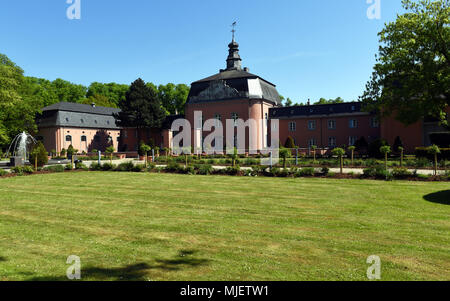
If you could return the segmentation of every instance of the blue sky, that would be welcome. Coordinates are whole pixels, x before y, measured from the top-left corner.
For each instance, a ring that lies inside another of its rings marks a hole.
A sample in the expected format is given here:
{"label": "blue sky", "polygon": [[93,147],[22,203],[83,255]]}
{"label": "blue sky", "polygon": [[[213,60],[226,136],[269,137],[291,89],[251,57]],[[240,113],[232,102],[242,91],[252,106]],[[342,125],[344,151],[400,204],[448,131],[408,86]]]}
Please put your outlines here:
{"label": "blue sky", "polygon": [[401,0],[381,0],[381,20],[370,20],[367,16],[368,0],[224,0],[81,0],[81,20],[69,20],[66,16],[66,10],[69,6],[65,0],[34,0],[22,1],[0,0],[0,53],[4,53],[25,70],[26,75],[51,79],[61,78],[88,86],[93,81],[106,82],[130,83],[139,77],[157,84],[174,83],[189,83],[216,73],[226,65],[227,45],[231,41],[230,24],[234,21],[238,22],[236,38],[239,43],[244,66],[250,67],[250,71],[277,85],[280,94],[292,98],[294,102],[304,102],[308,99],[343,97],[346,101],[355,100],[361,95],[372,71],[378,46],[377,34],[383,27],[384,23],[394,20],[397,14],[402,12]]}

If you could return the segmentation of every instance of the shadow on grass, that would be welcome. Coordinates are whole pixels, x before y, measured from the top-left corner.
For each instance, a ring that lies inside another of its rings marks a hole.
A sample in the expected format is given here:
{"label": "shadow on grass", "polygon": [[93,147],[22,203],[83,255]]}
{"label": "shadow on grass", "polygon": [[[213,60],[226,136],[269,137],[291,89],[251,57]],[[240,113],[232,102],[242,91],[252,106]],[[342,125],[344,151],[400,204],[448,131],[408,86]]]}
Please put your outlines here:
{"label": "shadow on grass", "polygon": [[[151,270],[170,271],[175,271],[188,268],[196,267],[207,264],[210,261],[206,259],[191,258],[197,251],[185,250],[181,250],[176,258],[170,259],[156,259],[155,264],[151,265],[144,263],[139,263],[117,268],[106,268],[89,266],[85,268],[81,267],[81,277],[85,279],[100,281],[104,280],[121,281],[144,281],[148,279],[148,274]],[[66,276],[60,277],[53,277],[36,277],[28,279],[28,281],[66,281],[68,280]]]}
{"label": "shadow on grass", "polygon": [[450,205],[450,190],[445,190],[443,191],[442,191],[430,194],[424,196],[424,199],[430,202],[446,205]]}
{"label": "shadow on grass", "polygon": [[4,257],[0,256],[0,262],[4,262],[8,260]]}

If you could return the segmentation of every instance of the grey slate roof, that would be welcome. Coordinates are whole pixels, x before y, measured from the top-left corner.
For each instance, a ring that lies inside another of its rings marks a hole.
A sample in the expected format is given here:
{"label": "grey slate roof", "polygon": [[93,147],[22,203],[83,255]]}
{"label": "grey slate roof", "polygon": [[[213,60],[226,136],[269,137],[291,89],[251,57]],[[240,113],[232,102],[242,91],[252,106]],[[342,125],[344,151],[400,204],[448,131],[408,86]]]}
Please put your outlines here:
{"label": "grey slate roof", "polygon": [[[250,73],[244,70],[226,70],[207,78],[192,83],[190,92],[188,98],[188,103],[210,102],[215,101],[238,99],[244,98],[255,99],[264,99],[274,103],[276,105],[281,105],[281,100],[277,91],[276,86],[256,75]],[[218,82],[224,85],[223,89],[217,89]],[[215,89],[215,93],[204,93],[209,89]],[[223,93],[231,88],[235,90],[228,93]]]}
{"label": "grey slate roof", "polygon": [[120,109],[101,107],[95,107],[88,105],[74,103],[60,102],[62,103],[57,103],[42,109],[42,115],[37,118],[39,127],[71,127],[84,128],[107,129],[120,129],[120,127],[116,125],[116,121],[112,114],[120,112]]}
{"label": "grey slate roof", "polygon": [[48,106],[42,109],[42,111],[63,111],[72,112],[85,113],[101,115],[110,115],[120,112],[120,109],[105,107],[92,106],[90,105],[76,103],[64,102],[61,102]]}

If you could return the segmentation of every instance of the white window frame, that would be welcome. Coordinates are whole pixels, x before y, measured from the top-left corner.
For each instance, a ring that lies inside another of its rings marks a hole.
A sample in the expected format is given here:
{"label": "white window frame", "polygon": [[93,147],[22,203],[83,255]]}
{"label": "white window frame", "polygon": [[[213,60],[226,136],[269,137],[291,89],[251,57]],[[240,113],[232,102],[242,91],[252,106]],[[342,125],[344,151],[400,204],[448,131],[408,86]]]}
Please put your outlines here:
{"label": "white window frame", "polygon": [[356,142],[358,139],[358,137],[356,136],[349,136],[349,146],[354,146]]}
{"label": "white window frame", "polygon": [[293,122],[289,122],[289,131],[292,132],[296,132],[296,122],[292,121]]}
{"label": "white window frame", "polygon": [[308,123],[308,129],[311,130],[316,130],[316,120],[309,120]]}
{"label": "white window frame", "polygon": [[349,128],[354,128],[352,129],[358,128],[358,120],[356,119],[350,119],[349,122]]}
{"label": "white window frame", "polygon": [[[329,147],[336,147],[337,145],[337,141],[336,137],[332,136],[328,138],[328,143]],[[334,141],[334,143],[331,142]]]}
{"label": "white window frame", "polygon": [[[332,119],[328,120],[328,129],[335,130],[337,126],[337,124],[336,120]],[[333,124],[333,126],[330,125]]]}
{"label": "white window frame", "polygon": [[317,146],[317,145],[316,141],[317,142],[315,138],[310,138],[308,141],[308,145],[310,149],[312,146]]}

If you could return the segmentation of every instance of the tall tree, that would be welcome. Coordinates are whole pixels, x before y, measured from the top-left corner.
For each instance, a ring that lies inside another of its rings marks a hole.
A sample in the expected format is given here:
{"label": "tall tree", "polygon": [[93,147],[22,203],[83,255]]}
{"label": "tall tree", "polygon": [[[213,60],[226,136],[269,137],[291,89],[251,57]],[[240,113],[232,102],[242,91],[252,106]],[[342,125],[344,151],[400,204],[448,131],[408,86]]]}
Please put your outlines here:
{"label": "tall tree", "polygon": [[106,97],[108,101],[104,103],[106,106],[117,107],[119,106],[120,102],[124,101],[126,93],[129,89],[129,85],[120,84],[114,83],[108,83],[106,84],[97,82],[93,82],[88,88],[86,95],[87,98],[100,96]]}
{"label": "tall tree", "polygon": [[132,83],[126,94],[125,100],[120,103],[121,112],[115,115],[116,120],[118,125],[124,127],[133,127],[137,128],[138,134],[138,141],[141,141],[140,130],[144,128],[159,128],[165,118],[165,114],[161,107],[161,101],[155,91],[145,84],[145,83],[141,78]]}
{"label": "tall tree", "polygon": [[344,103],[344,99],[340,98],[342,97],[338,97],[335,99],[330,99],[328,100],[324,98],[320,98],[319,101],[315,102],[314,105],[329,104],[333,104]]}
{"label": "tall tree", "polygon": [[450,0],[440,0],[436,1],[424,0],[402,0],[403,6],[408,12],[398,16],[396,21],[388,23],[379,35],[381,45],[372,77],[366,86],[366,90],[361,97],[367,110],[377,111],[382,116],[394,115],[400,121],[407,125],[414,123],[424,117],[431,116],[439,118],[446,124],[444,109],[449,105],[450,87],[450,64],[449,60],[450,30],[449,24],[450,8]]}
{"label": "tall tree", "polygon": [[165,85],[160,85],[158,88],[158,93],[161,100],[163,106],[169,114],[183,114],[185,105],[189,92],[189,87],[184,84],[180,84],[176,85],[172,83]]}

